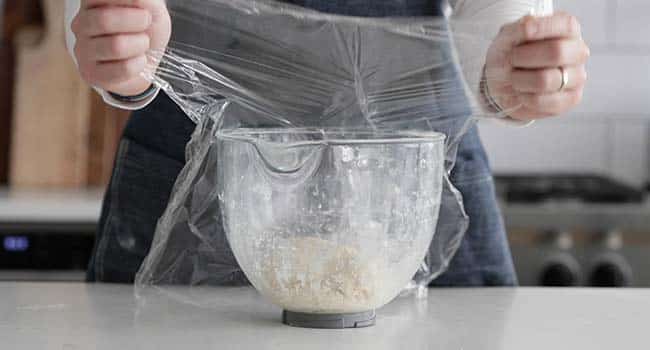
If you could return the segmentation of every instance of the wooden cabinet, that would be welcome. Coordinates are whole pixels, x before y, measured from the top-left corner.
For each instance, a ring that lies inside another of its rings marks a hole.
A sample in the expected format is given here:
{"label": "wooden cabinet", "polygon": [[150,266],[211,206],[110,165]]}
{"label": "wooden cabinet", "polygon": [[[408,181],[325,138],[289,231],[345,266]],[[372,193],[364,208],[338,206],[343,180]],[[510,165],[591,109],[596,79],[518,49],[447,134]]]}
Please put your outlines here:
{"label": "wooden cabinet", "polygon": [[90,186],[101,186],[107,183],[112,166],[112,160],[122,127],[128,115],[107,106],[78,75],[73,61],[69,56],[65,45],[64,10],[64,0],[41,0],[44,17],[42,26],[23,27],[15,36],[15,77],[9,177],[11,187],[80,188]]}
{"label": "wooden cabinet", "polygon": [[19,1],[9,0],[0,0],[0,186],[4,185],[8,182],[9,162],[9,153],[12,109],[13,101],[14,71],[15,56],[13,39],[19,29],[27,25],[34,24],[42,22],[42,13],[39,0],[23,0]]}

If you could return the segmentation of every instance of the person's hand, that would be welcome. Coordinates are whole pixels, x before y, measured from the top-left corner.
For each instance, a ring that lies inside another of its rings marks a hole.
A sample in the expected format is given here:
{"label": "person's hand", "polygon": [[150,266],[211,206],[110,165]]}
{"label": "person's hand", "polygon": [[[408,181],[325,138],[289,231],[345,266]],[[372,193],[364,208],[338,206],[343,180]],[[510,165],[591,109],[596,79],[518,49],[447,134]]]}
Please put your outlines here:
{"label": "person's hand", "polygon": [[518,21],[504,26],[490,48],[487,57],[485,75],[487,82],[487,90],[493,101],[511,117],[520,120],[532,120],[562,114],[578,104],[582,99],[583,91],[587,76],[585,64],[590,54],[589,49],[582,38],[580,24],[576,18],[566,13],[559,13],[546,17],[536,17],[528,16]]}
{"label": "person's hand", "polygon": [[146,52],[151,49],[158,50],[165,49],[170,39],[171,31],[171,20],[164,0],[81,0],[81,9],[71,25],[77,40],[74,51],[79,67],[80,75],[91,85],[119,95],[130,96],[141,94],[149,88],[151,84],[140,76],[148,63]]}

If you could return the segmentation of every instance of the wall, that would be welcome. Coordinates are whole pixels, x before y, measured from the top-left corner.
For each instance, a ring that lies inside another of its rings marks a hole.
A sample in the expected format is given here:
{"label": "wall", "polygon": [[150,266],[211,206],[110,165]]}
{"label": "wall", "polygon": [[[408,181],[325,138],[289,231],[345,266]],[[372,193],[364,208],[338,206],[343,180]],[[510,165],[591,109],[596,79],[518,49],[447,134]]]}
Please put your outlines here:
{"label": "wall", "polygon": [[593,172],[610,175],[634,185],[646,184],[650,178],[650,0],[556,0],[556,9],[571,12],[581,19],[585,39],[592,49],[592,56],[588,66],[590,76],[583,103],[579,108],[560,118],[539,122],[528,128],[513,128],[489,122],[482,123],[481,131],[496,173],[521,172]]}

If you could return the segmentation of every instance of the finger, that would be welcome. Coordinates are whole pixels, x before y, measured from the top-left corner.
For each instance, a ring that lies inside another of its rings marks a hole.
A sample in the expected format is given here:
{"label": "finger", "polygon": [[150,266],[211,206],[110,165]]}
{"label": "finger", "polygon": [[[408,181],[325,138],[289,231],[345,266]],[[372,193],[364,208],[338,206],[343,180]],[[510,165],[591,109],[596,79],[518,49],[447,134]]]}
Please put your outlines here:
{"label": "finger", "polygon": [[557,38],[581,38],[582,36],[580,23],[576,17],[565,12],[558,12],[550,16],[536,17],[529,32],[533,35],[527,40],[541,40]]}
{"label": "finger", "polygon": [[91,69],[86,70],[84,78],[91,83],[102,87],[106,86],[119,84],[137,77],[146,68],[147,60],[145,55],[140,56],[124,60],[99,63],[95,64]]}
{"label": "finger", "polygon": [[152,21],[152,17],[149,11],[137,8],[117,7],[111,7],[109,8],[96,8],[88,10],[83,15],[78,17],[73,24],[73,31],[84,36],[92,37],[111,34],[128,33],[137,33],[146,31],[151,25]]}
{"label": "finger", "polygon": [[[511,74],[511,83],[514,90],[521,93],[530,93],[541,94],[557,92],[562,86],[563,82],[562,71],[558,68],[552,68],[548,69],[532,70],[516,69]],[[587,74],[584,65],[572,66],[563,67],[568,77],[568,82],[563,88],[567,90],[572,90],[584,86],[587,79]]]}
{"label": "finger", "polygon": [[549,115],[557,115],[562,113],[579,104],[582,99],[583,89],[578,89],[576,90],[568,90],[556,93],[543,95],[535,94],[522,94],[518,96],[519,101],[521,102],[522,106],[530,109],[540,114]]}
{"label": "finger", "polygon": [[139,56],[145,54],[150,45],[150,40],[148,35],[144,34],[123,34],[121,35],[116,35],[99,37],[83,41],[79,44],[87,46],[84,49],[87,54],[89,59],[100,62],[122,60]]}
{"label": "finger", "polygon": [[524,44],[514,48],[511,54],[511,63],[514,68],[546,68],[570,65],[575,65],[585,63],[589,55],[589,50],[585,43],[581,40],[567,39],[551,39]]}
{"label": "finger", "polygon": [[573,16],[564,12],[559,12],[551,16],[541,17],[527,16],[518,21],[506,25],[501,28],[499,39],[509,46],[512,47],[528,41],[533,41],[557,38],[577,38],[581,37],[581,31],[579,21]]}

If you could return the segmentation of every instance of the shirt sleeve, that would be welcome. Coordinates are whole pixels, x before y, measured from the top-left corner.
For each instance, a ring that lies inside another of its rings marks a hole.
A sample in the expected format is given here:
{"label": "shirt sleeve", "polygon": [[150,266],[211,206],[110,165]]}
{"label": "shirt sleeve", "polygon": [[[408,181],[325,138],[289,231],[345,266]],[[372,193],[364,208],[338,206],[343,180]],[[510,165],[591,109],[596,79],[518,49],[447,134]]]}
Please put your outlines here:
{"label": "shirt sleeve", "polygon": [[[452,20],[460,31],[466,30],[474,32],[478,30],[485,35],[479,40],[458,40],[456,44],[458,50],[459,58],[463,64],[464,73],[470,89],[475,96],[480,96],[480,82],[482,78],[484,61],[491,43],[491,39],[496,37],[500,29],[504,24],[513,22],[527,15],[549,15],[553,13],[553,0],[449,0],[453,10]],[[512,125],[528,125],[532,122],[521,121],[509,118],[499,120]],[[474,23],[478,27],[471,27]]]}
{"label": "shirt sleeve", "polygon": [[[80,7],[80,0],[65,0],[65,10],[66,42],[68,50],[73,60],[77,64],[76,59],[73,52],[76,41],[76,38],[71,28],[72,21],[79,11]],[[156,93],[142,101],[130,103],[121,101],[114,98],[107,92],[101,89],[94,87],[94,88],[102,97],[105,102],[115,107],[128,110],[136,110],[141,109],[147,106],[155,99],[159,92],[158,88]]]}

